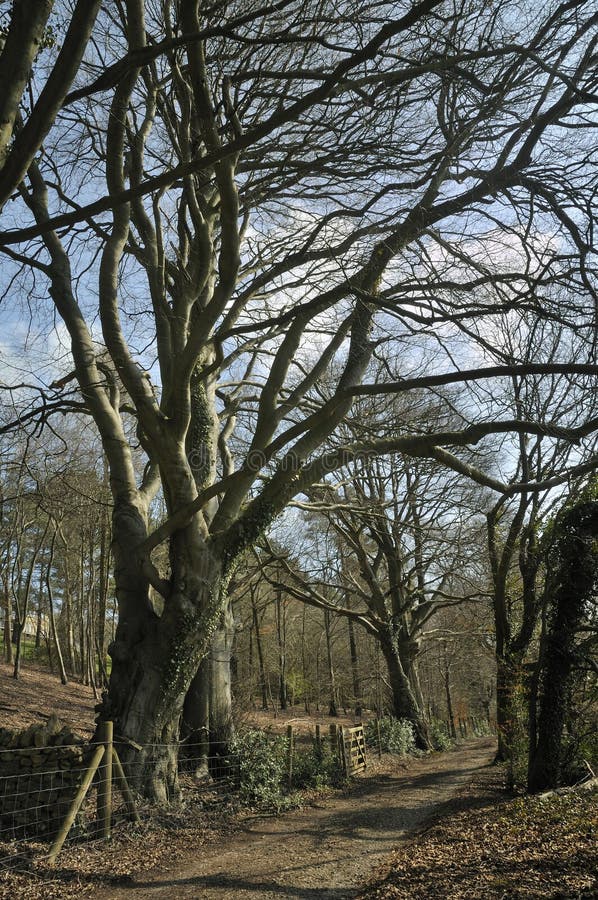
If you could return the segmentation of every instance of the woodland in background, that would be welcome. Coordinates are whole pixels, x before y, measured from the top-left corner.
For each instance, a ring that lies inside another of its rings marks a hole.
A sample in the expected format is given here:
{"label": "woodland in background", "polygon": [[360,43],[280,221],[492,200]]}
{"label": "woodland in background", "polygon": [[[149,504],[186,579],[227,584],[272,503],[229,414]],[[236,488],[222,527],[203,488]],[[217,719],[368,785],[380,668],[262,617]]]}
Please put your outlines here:
{"label": "woodland in background", "polygon": [[[402,581],[395,586],[394,606],[402,611],[405,663],[425,728],[452,738],[497,727],[496,670],[504,661],[504,647],[497,650],[495,622],[502,608],[496,601],[496,555],[509,549],[509,628],[523,630],[529,593],[533,588],[535,625],[510,677],[511,691],[501,731],[499,757],[508,762],[513,785],[537,778],[540,786],[576,781],[597,763],[598,683],[596,668],[595,539],[579,537],[568,522],[576,516],[595,516],[595,480],[577,486],[579,503],[552,503],[546,520],[525,521],[514,546],[515,516],[498,526],[496,505],[485,518],[475,507],[482,501],[477,489],[457,484],[439,467],[386,457],[364,462],[344,481],[338,502],[320,497],[296,504],[277,540],[264,541],[248,558],[231,587],[229,641],[224,649],[216,640],[208,657],[210,669],[221,669],[219,711],[198,724],[191,714],[181,736],[192,742],[193,726],[206,729],[205,754],[216,753],[249,709],[284,710],[299,707],[308,713],[397,715],[392,675],[378,632],[385,620],[375,590],[386,597],[388,618],[392,616],[393,596],[381,544],[399,567]],[[98,699],[107,686],[117,614],[110,571],[110,498],[99,451],[84,437],[68,434],[63,449],[79,441],[76,463],[69,450],[51,456],[32,441],[17,460],[4,456],[1,527],[3,655],[17,677],[26,676],[28,664],[48,666],[62,682],[74,679],[92,686]],[[550,758],[559,762],[546,781],[537,776],[538,704],[550,719],[546,741],[554,735],[555,699],[547,690],[562,684],[565,690],[560,739]],[[577,607],[559,600],[559,542],[573,541],[573,561]],[[531,525],[536,553],[533,586],[526,582]],[[426,606],[417,601],[426,561]],[[553,674],[554,664],[569,665],[571,672]],[[397,488],[405,476],[410,483],[407,493]],[[587,567],[581,566],[583,545],[587,548]],[[554,653],[554,640],[569,644]],[[592,536],[595,523],[584,526]]]}

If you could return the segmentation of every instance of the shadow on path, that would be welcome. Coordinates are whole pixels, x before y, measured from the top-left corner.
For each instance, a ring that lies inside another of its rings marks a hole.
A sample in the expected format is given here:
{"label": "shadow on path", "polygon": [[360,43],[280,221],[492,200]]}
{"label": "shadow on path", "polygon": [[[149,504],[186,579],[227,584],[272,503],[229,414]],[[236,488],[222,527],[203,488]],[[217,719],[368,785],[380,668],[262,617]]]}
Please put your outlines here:
{"label": "shadow on path", "polygon": [[466,801],[454,798],[470,781],[475,772],[491,763],[494,749],[492,740],[478,740],[457,751],[414,761],[408,770],[396,775],[383,773],[362,777],[346,795],[277,817],[252,820],[244,832],[198,848],[197,857],[180,861],[169,871],[139,874],[127,885],[113,885],[109,891],[97,890],[93,900],[165,900],[197,898],[203,900],[252,900],[262,898],[287,898],[335,900],[348,900],[361,890],[374,871],[397,846],[434,818],[465,802],[469,808],[484,805],[488,798],[469,796]]}

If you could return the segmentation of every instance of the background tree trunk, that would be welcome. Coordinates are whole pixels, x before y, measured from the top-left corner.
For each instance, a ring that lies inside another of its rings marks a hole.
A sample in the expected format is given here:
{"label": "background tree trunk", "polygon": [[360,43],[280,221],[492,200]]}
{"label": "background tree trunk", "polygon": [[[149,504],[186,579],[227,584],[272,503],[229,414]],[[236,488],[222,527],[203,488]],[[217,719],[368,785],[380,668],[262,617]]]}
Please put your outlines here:
{"label": "background tree trunk", "polygon": [[443,677],[447,710],[450,737],[456,740],[456,734],[454,714],[451,692],[450,668],[445,647],[443,663]]}
{"label": "background tree trunk", "polygon": [[330,616],[330,612],[324,609],[324,617],[327,657],[328,672],[329,692],[329,715],[333,717],[338,716],[335,674],[333,661]]}
{"label": "background tree trunk", "polygon": [[417,748],[425,750],[431,749],[427,726],[422,712],[419,708],[409,680],[403,668],[400,656],[397,636],[390,633],[380,635],[380,647],[386,662],[392,694],[393,706],[393,715],[397,718],[408,719],[412,724],[414,729]]}
{"label": "background tree trunk", "polygon": [[268,710],[268,691],[263,649],[257,603],[253,586],[250,586],[251,596],[252,614],[258,660],[262,710]]}
{"label": "background tree trunk", "polygon": [[562,734],[568,711],[568,687],[575,660],[575,637],[583,616],[585,605],[595,590],[598,580],[598,558],[594,541],[598,535],[598,501],[581,503],[567,513],[560,524],[558,546],[559,560],[558,579],[553,601],[553,611],[547,630],[540,689],[537,744],[531,756],[528,778],[528,790],[533,791],[557,787],[560,775]]}
{"label": "background tree trunk", "polygon": [[56,532],[54,531],[50,548],[49,558],[47,562],[45,578],[47,596],[51,639],[57,656],[60,679],[62,684],[66,685],[68,681],[58,634],[56,626],[51,577],[54,555],[56,536]]}
{"label": "background tree trunk", "polygon": [[349,617],[348,622],[349,644],[352,682],[354,701],[357,706],[361,706],[362,701],[360,680],[359,673],[359,662],[355,634],[354,623]]}
{"label": "background tree trunk", "polygon": [[279,701],[281,710],[286,710],[288,705],[287,685],[286,676],[286,617],[285,606],[282,597],[282,593],[279,589],[276,593],[276,623],[278,643],[279,679]]}

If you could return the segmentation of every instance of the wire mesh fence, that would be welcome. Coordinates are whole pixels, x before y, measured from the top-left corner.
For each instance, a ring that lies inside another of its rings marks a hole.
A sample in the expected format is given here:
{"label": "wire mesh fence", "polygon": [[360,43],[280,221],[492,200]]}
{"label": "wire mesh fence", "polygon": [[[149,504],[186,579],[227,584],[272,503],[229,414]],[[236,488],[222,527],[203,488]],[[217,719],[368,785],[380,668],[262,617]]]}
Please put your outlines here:
{"label": "wire mesh fence", "polygon": [[[79,776],[79,769],[63,767],[49,761],[41,763],[41,768],[0,775],[0,837],[4,840],[16,840],[23,837],[48,835],[55,829],[68,808],[71,794],[78,784]],[[0,767],[2,756],[9,756],[19,766],[28,756],[22,751],[0,751]]]}
{"label": "wire mesh fence", "polygon": [[[31,771],[0,775],[0,870],[29,870],[33,862],[49,860],[53,841],[68,817],[74,801],[83,784],[93,747],[84,752],[79,769],[63,768],[54,764]],[[195,757],[188,755],[179,757],[177,785],[177,798],[186,805],[207,810],[219,806],[238,789],[238,759],[230,754],[224,762],[221,755]],[[106,795],[108,787],[115,787],[113,774],[109,785],[105,767],[99,766],[91,781],[90,788],[77,811],[66,838],[67,844],[95,842],[105,840],[101,830],[101,798]],[[110,790],[110,820],[113,829],[130,819],[130,810],[121,792]],[[27,754],[18,750],[0,751],[0,772],[4,756],[15,768]],[[136,795],[137,807],[142,817],[147,819],[156,814],[156,805],[142,800]],[[153,747],[147,757],[147,766],[153,766],[152,753],[162,753],[163,748]],[[181,748],[173,747],[174,753]]]}
{"label": "wire mesh fence", "polygon": [[[128,871],[126,858],[134,861],[141,849],[169,846],[176,830],[177,841],[186,834],[191,843],[215,828],[221,830],[242,805],[258,811],[289,808],[299,800],[296,790],[339,784],[353,768],[353,747],[348,742],[352,729],[320,725],[308,728],[288,724],[284,734],[245,728],[227,742],[200,741],[139,747],[115,741],[116,756],[112,756],[112,767],[106,765],[105,747],[101,744],[65,743],[65,735],[57,739],[59,746],[36,746],[43,740],[29,733],[29,747],[0,748],[0,896],[14,896],[10,892],[16,882],[26,891],[32,886],[84,877],[91,884],[105,877],[106,864],[114,871],[114,859],[119,858],[120,873]],[[144,798],[143,770],[166,775],[168,804],[161,806]],[[138,821],[131,822],[131,809],[122,790],[115,761],[120,751],[134,796]],[[57,834],[72,814],[72,824],[58,863],[51,857]],[[378,719],[372,721],[367,734],[368,754],[374,751],[374,761],[382,749],[376,739]],[[89,789],[73,814],[73,800],[89,778]],[[103,828],[107,818],[115,839],[109,848]],[[99,752],[102,758],[90,776],[90,759]],[[366,747],[360,743],[356,750],[360,759]]]}
{"label": "wire mesh fence", "polygon": [[[105,840],[112,828],[131,819],[131,796],[135,797],[135,817],[141,816],[141,828],[159,814],[164,821],[164,809],[147,800],[134,788],[142,786],[143,778],[135,777],[135,754],[126,769],[131,777],[131,792],[112,745],[78,743],[40,747],[34,746],[0,749],[0,871],[33,872],[39,863],[53,862],[62,845],[56,838],[62,831],[68,846]],[[174,761],[175,770],[168,779],[170,816],[176,811],[180,823],[192,813],[210,814],[213,810],[221,811],[226,804],[284,808],[285,800],[295,788],[333,783],[339,776],[341,768],[340,744],[336,732],[298,743],[290,726],[285,735],[275,735],[256,730],[241,732],[227,742],[199,746],[182,743],[174,745],[153,744],[139,749],[145,771],[164,770],[165,760]]]}

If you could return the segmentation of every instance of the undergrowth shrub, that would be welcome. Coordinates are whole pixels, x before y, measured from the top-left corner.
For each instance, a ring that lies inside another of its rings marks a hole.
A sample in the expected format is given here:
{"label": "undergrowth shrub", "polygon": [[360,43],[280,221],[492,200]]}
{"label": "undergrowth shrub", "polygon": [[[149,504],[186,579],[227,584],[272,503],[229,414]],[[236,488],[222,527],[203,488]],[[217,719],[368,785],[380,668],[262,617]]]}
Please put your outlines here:
{"label": "undergrowth shrub", "polygon": [[319,788],[329,786],[337,786],[343,781],[344,775],[337,755],[324,742],[320,750],[314,746],[307,751],[296,753],[293,760],[293,788]]}
{"label": "undergrowth shrub", "polygon": [[280,808],[284,802],[285,773],[286,765],[286,741],[284,737],[271,735],[259,730],[249,729],[236,733],[231,743],[231,753],[235,770],[240,802],[251,807],[273,807]]}
{"label": "undergrowth shrub", "polygon": [[[285,809],[300,803],[300,795],[288,792],[288,743],[286,737],[252,729],[237,731],[231,742],[226,764],[233,775],[240,802],[244,805],[256,808]],[[313,746],[306,750],[296,751],[293,755],[292,786],[293,791],[309,788],[337,787],[345,781],[345,776],[338,754],[325,742],[319,747]],[[414,745],[413,733],[404,728],[410,723],[402,722],[395,725],[394,752],[409,752],[401,747]]]}
{"label": "undergrowth shrub", "polygon": [[509,738],[507,768],[507,786],[509,790],[525,790],[527,782],[527,774],[529,751],[529,737],[527,729],[528,701],[528,695],[525,685],[519,683],[512,692],[510,705]]}
{"label": "undergrowth shrub", "polygon": [[[385,716],[379,719],[381,748],[383,752],[388,752],[400,755],[406,755],[415,752],[416,746],[414,729],[412,723],[406,719],[397,719],[391,716]],[[366,742],[373,747],[377,746],[378,738],[375,721],[366,723]]]}
{"label": "undergrowth shrub", "polygon": [[445,724],[438,721],[432,721],[429,726],[429,736],[433,749],[439,751],[445,751],[449,750],[454,746],[454,742],[448,732]]}
{"label": "undergrowth shrub", "polygon": [[561,753],[561,762],[560,783],[564,785],[572,785],[580,783],[590,777],[592,772],[598,772],[598,722],[594,713],[594,719],[588,716],[589,720],[574,721],[567,732],[563,735]]}
{"label": "undergrowth shrub", "polygon": [[482,718],[477,719],[474,727],[474,732],[475,736],[488,736],[492,734],[491,729],[486,719]]}

